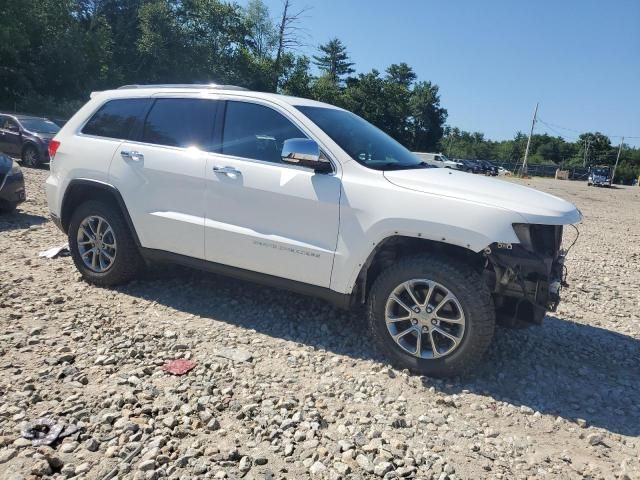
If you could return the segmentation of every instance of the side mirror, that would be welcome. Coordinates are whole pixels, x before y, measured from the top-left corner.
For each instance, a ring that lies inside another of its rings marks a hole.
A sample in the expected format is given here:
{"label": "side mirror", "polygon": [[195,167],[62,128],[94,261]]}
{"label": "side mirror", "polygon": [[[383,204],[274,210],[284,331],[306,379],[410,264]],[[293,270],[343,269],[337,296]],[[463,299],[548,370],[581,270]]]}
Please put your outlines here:
{"label": "side mirror", "polygon": [[305,138],[294,138],[285,140],[281,154],[282,161],[289,164],[297,165],[312,169],[317,172],[322,173],[330,172],[332,168],[330,161],[322,156],[318,144],[313,140]]}

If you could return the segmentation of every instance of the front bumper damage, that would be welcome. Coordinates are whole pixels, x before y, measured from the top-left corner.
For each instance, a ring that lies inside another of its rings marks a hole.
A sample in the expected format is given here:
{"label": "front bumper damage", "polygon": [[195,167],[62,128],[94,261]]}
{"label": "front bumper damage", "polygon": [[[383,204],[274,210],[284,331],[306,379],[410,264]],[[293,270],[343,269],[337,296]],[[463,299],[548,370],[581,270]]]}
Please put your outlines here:
{"label": "front bumper damage", "polygon": [[560,294],[563,286],[566,286],[564,261],[567,254],[560,248],[562,237],[562,226],[538,226],[546,229],[542,235],[537,232],[532,235],[519,235],[523,241],[519,244],[505,244],[495,243],[485,249],[484,254],[486,261],[484,276],[493,296],[497,319],[500,324],[516,327],[527,326],[531,324],[541,324],[547,311],[555,311],[560,301]]}

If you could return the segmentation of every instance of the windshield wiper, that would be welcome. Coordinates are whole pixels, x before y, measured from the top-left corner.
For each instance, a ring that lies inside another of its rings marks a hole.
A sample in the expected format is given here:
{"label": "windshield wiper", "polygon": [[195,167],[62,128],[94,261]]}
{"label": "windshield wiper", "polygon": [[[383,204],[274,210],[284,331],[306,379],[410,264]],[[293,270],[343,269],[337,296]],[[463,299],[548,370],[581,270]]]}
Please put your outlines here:
{"label": "windshield wiper", "polygon": [[382,170],[397,170],[412,169],[416,169],[431,168],[428,164],[423,163],[415,164],[399,164],[395,162],[385,162],[375,166]]}

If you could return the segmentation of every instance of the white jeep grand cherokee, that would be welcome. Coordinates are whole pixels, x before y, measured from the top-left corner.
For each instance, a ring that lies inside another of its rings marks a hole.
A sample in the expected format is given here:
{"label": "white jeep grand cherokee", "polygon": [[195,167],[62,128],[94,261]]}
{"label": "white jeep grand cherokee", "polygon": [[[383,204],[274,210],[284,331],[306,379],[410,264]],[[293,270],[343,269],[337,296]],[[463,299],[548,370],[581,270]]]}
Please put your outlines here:
{"label": "white jeep grand cherokee", "polygon": [[105,286],[129,281],[149,260],[176,262],[321,297],[345,308],[365,303],[372,338],[394,365],[432,376],[453,376],[476,364],[492,340],[496,320],[510,324],[540,324],[547,310],[556,307],[563,275],[562,226],[582,220],[575,206],[559,198],[511,183],[445,169],[429,168],[407,149],[351,112],[315,101],[212,85],[131,86],[93,94],[91,100],[73,116],[50,143],[51,171],[46,183],[49,208],[56,223],[67,233],[74,263],[88,282]]}

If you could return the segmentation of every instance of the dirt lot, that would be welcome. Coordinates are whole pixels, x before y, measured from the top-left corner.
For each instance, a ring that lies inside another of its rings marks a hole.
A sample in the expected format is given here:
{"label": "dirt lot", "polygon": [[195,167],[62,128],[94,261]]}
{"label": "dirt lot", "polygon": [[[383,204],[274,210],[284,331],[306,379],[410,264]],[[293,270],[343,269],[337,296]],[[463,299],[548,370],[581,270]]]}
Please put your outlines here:
{"label": "dirt lot", "polygon": [[[525,479],[640,478],[640,188],[595,189],[579,183],[532,180],[524,182],[575,202],[586,216],[568,262],[570,287],[564,291],[564,303],[538,328],[499,331],[484,364],[468,377],[442,382],[390,369],[370,347],[359,315],[337,311],[320,301],[185,269],[155,268],[130,285],[110,291],[83,283],[68,257],[51,260],[38,257],[38,252],[66,241],[48,218],[43,186],[47,171],[25,170],[29,200],[15,214],[0,216],[0,480],[36,477],[117,478],[320,478]],[[50,447],[35,447],[19,433],[24,423],[43,416],[81,429]],[[173,358],[192,358],[199,365],[181,378],[163,373],[160,365]],[[574,238],[569,228],[565,240]]]}

